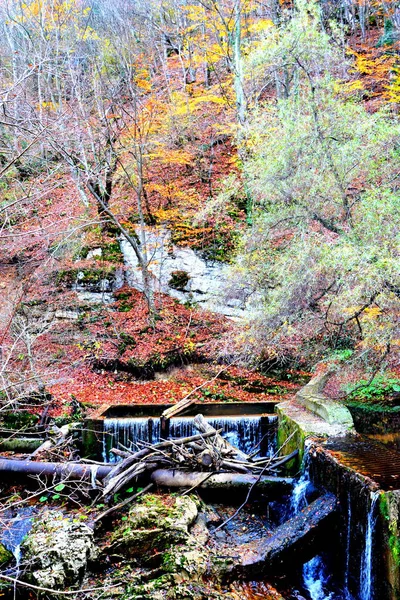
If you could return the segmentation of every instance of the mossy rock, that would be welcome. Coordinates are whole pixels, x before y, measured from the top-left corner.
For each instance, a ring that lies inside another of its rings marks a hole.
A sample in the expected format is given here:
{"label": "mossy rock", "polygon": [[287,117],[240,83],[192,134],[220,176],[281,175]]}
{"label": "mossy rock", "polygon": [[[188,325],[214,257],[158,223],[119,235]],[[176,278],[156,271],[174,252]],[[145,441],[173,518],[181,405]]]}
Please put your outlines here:
{"label": "mossy rock", "polygon": [[151,600],[227,600],[228,596],[214,589],[211,584],[204,584],[199,582],[183,581],[179,581],[172,575],[164,575],[147,584],[128,588],[128,593],[123,596],[123,600],[147,600],[151,597]]}
{"label": "mossy rock", "polygon": [[85,287],[89,290],[96,291],[103,291],[105,290],[98,289],[104,279],[115,280],[115,266],[105,265],[101,267],[87,268],[74,268],[57,271],[54,279],[57,286],[64,288],[72,287],[75,284]]}
{"label": "mossy rock", "polygon": [[174,498],[170,496],[160,496],[149,494],[143,499],[142,503],[135,504],[130,510],[127,516],[127,520],[117,529],[113,533],[111,537],[112,546],[125,548],[131,556],[140,555],[152,548],[162,549],[172,544],[178,544],[187,541],[189,534],[189,527],[195,520],[197,516],[197,507],[195,502],[187,496]]}
{"label": "mossy rock", "polygon": [[68,518],[60,511],[48,511],[37,516],[31,530],[22,544],[23,553],[28,561],[30,578],[36,585],[49,588],[62,588],[66,585],[78,583],[84,575],[88,562],[94,559],[96,552],[93,540],[93,532],[88,526],[77,519],[72,520]]}
{"label": "mossy rock", "polygon": [[0,565],[3,565],[8,563],[13,559],[13,555],[10,551],[6,549],[4,545],[0,543]]}
{"label": "mossy rock", "polygon": [[195,520],[197,516],[197,507],[195,502],[188,496],[174,498],[170,496],[147,495],[142,502],[134,505],[130,510],[127,516],[127,520],[118,528],[113,533],[111,537],[111,544],[114,548],[123,549],[131,556],[139,556],[152,549],[162,550],[171,545],[187,542],[189,535],[189,527]]}
{"label": "mossy rock", "polygon": [[[218,556],[215,550],[207,544],[208,532],[203,518],[198,519],[198,511],[205,508],[195,496],[176,496],[160,495],[146,495],[141,502],[131,508],[124,523],[112,535],[113,549],[118,545],[124,553],[124,558],[140,555],[143,560],[133,562],[136,566],[125,579],[126,583],[122,592],[122,600],[200,600],[222,600],[228,596],[220,590],[220,584],[232,567],[233,559],[225,556]],[[110,553],[108,548],[105,553]]]}
{"label": "mossy rock", "polygon": [[121,251],[119,241],[115,241],[107,244],[102,244],[101,248],[102,250],[102,260],[110,262],[119,263],[123,263],[124,259]]}

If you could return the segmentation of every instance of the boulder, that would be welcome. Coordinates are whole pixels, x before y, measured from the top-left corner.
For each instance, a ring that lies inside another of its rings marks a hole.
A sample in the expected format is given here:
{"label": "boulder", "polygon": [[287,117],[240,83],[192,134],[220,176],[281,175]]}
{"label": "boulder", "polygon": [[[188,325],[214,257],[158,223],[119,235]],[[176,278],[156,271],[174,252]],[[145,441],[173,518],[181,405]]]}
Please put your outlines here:
{"label": "boulder", "polygon": [[62,513],[58,511],[46,511],[36,520],[22,547],[25,556],[28,560],[31,579],[39,586],[54,589],[62,589],[67,585],[73,585],[81,580],[86,570],[87,564],[95,555],[95,549],[93,539],[93,531],[88,526],[77,519],[69,519]]}
{"label": "boulder", "polygon": [[139,556],[151,549],[161,550],[171,544],[184,543],[189,537],[189,528],[195,521],[198,513],[196,503],[189,496],[176,497],[147,494],[141,502],[133,505],[128,514],[126,519],[120,527],[114,531],[111,537],[111,544],[114,549],[123,549],[131,556]]}

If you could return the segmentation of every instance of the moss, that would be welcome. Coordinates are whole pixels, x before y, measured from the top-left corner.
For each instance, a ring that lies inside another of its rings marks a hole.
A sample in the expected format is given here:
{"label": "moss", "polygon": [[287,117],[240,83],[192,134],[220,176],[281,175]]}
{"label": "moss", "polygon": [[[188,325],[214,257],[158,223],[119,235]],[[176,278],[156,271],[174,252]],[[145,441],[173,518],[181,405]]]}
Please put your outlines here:
{"label": "moss", "polygon": [[58,287],[70,287],[78,281],[82,285],[94,285],[100,283],[102,279],[109,277],[114,277],[115,273],[115,268],[110,266],[103,266],[105,267],[91,268],[72,268],[58,271],[55,277],[55,282]]}
{"label": "moss", "polygon": [[299,455],[286,465],[286,471],[289,473],[294,473],[298,471],[302,462],[307,434],[307,432],[303,431],[296,422],[279,412],[279,406],[278,409],[278,418],[277,443],[278,448],[282,448],[283,454],[286,455],[297,449],[299,450]]}
{"label": "moss", "polygon": [[13,557],[12,553],[10,551],[6,549],[4,545],[0,543],[0,565],[3,565],[11,561]]}
{"label": "moss", "polygon": [[393,514],[393,507],[391,511],[390,503],[391,505],[394,499],[391,493],[389,492],[380,496],[380,513],[387,525],[387,534],[388,544],[394,564],[398,567],[400,567],[400,543],[398,525],[398,505],[396,508],[395,514]]}
{"label": "moss", "polygon": [[356,409],[365,413],[400,413],[400,406],[392,406],[388,404],[377,402],[379,403],[371,403],[360,401],[348,401],[344,404],[350,409]]}
{"label": "moss", "polygon": [[400,534],[399,529],[400,507],[400,493],[398,490],[382,493],[380,497],[379,508],[382,525],[387,569],[387,580],[391,591],[389,597],[393,599],[400,597]]}
{"label": "moss", "polygon": [[132,297],[132,293],[131,292],[121,291],[117,291],[115,294],[116,298],[118,302],[118,308],[119,312],[128,312],[135,306],[135,302]]}
{"label": "moss", "polygon": [[129,334],[122,332],[119,334],[120,342],[118,345],[118,350],[121,355],[125,352],[127,348],[134,348],[137,344],[135,339]]}
{"label": "moss", "polygon": [[182,270],[177,270],[172,272],[171,271],[171,276],[168,284],[171,288],[182,291],[185,289],[190,279],[190,275],[186,271]]}
{"label": "moss", "polygon": [[61,270],[56,273],[55,280],[56,285],[61,286],[72,286],[76,279],[78,271],[78,269],[64,269],[66,270]]}
{"label": "moss", "polygon": [[188,537],[188,527],[197,515],[197,507],[189,497],[170,499],[167,504],[164,496],[158,495],[146,495],[141,502],[133,506],[129,512],[126,521],[111,535],[111,543],[118,548],[122,548],[132,556],[142,556],[147,551],[156,549],[163,550],[174,544],[184,543]]}
{"label": "moss", "polygon": [[6,411],[2,412],[1,417],[1,421],[4,427],[9,429],[18,430],[34,427],[39,421],[39,416],[32,414],[27,411],[22,410],[17,412],[11,411]]}
{"label": "moss", "polygon": [[121,251],[119,241],[115,241],[101,246],[102,250],[102,260],[109,262],[118,263],[123,263],[123,255]]}

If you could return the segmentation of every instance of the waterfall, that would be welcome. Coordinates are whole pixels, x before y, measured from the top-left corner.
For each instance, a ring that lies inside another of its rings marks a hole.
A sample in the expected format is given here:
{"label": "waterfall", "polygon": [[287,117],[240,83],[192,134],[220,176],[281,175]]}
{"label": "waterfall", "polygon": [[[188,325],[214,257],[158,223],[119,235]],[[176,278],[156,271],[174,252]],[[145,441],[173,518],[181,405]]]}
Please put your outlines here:
{"label": "waterfall", "polygon": [[303,581],[305,589],[307,590],[310,596],[311,600],[333,600],[334,597],[332,593],[326,593],[325,588],[328,582],[325,565],[321,556],[316,556],[303,566]]}
{"label": "waterfall", "polygon": [[347,498],[347,512],[346,535],[346,551],[345,560],[344,583],[344,592],[345,600],[353,600],[349,590],[349,582],[350,560],[351,538],[352,515],[351,502],[351,498],[350,491],[348,491]]}
{"label": "waterfall", "polygon": [[376,520],[375,508],[380,495],[379,491],[371,492],[369,507],[367,514],[367,518],[365,536],[365,544],[363,554],[361,560],[360,591],[360,600],[371,600],[373,597],[373,552],[374,532]]}
{"label": "waterfall", "polygon": [[291,503],[291,508],[293,516],[296,515],[304,509],[308,504],[306,495],[309,487],[311,484],[308,470],[306,470],[296,483],[293,489],[290,501]]}
{"label": "waterfall", "polygon": [[122,447],[126,449],[137,449],[136,442],[141,441],[153,444],[158,442],[160,437],[160,420],[146,417],[139,417],[137,418],[109,418],[104,420],[103,447],[103,458],[105,462],[116,462],[121,459],[115,456],[109,451],[114,447]]}
{"label": "waterfall", "polygon": [[[222,430],[221,435],[234,446],[247,454],[251,453],[259,448],[261,454],[269,456],[274,453],[276,445],[274,428],[270,425],[276,422],[277,417],[273,415],[267,417],[249,416],[206,417],[206,421],[217,430]],[[114,447],[123,447],[134,450],[138,441],[145,441],[153,444],[158,442],[160,438],[160,420],[155,418],[140,417],[142,418],[112,418],[104,420],[103,451],[103,459],[107,462],[114,462],[119,459],[109,452]],[[193,418],[189,417],[171,418],[170,424],[169,437],[174,438],[187,437],[198,433],[193,424]],[[264,425],[267,420],[268,429],[264,432]]]}
{"label": "waterfall", "polygon": [[305,442],[304,456],[302,466],[302,474],[294,486],[290,500],[291,516],[295,516],[308,505],[307,497],[307,493],[312,485],[310,478],[310,465],[308,447],[309,443]]}

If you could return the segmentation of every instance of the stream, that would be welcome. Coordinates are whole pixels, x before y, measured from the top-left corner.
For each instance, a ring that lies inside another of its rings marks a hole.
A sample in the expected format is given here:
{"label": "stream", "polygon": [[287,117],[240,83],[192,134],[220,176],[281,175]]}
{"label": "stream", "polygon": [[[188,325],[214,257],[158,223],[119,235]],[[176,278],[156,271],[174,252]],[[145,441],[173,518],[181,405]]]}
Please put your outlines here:
{"label": "stream", "polygon": [[0,541],[4,546],[8,550],[13,554],[15,561],[15,565],[6,573],[17,578],[20,570],[21,558],[21,547],[22,543],[32,526],[34,517],[36,510],[32,507],[24,507],[19,509],[16,513],[10,509],[2,517],[0,537]]}
{"label": "stream", "polygon": [[[374,594],[373,555],[376,515],[376,509],[379,493],[371,494],[364,521],[358,524],[359,531],[364,531],[364,544],[355,558],[351,556],[356,549],[352,542],[353,514],[355,510],[349,492],[347,505],[344,509],[344,544],[340,543],[336,533],[325,545],[324,551],[307,560],[300,569],[296,569],[282,580],[271,581],[282,593],[285,600],[380,600]],[[311,481],[308,443],[300,475],[290,495],[278,501],[270,501],[262,507],[252,507],[231,523],[228,528],[217,532],[217,542],[233,544],[254,539],[262,535],[271,536],[276,526],[297,515],[321,494]],[[104,423],[103,446],[103,459],[108,462],[117,461],[109,450],[119,443],[126,447],[135,448],[140,440],[152,443],[158,442],[160,435],[159,419],[146,417],[126,418],[105,418]],[[265,434],[260,428],[260,416],[242,416],[210,417],[206,419],[215,429],[222,429],[222,435],[246,453],[251,453],[259,444]],[[195,434],[192,418],[182,417],[171,420],[170,432],[171,438]],[[268,432],[267,444],[264,448],[264,454],[273,455],[277,448],[275,434]],[[263,582],[253,582],[251,588],[254,598],[262,598]],[[231,515],[235,508],[218,506],[219,512],[225,516]],[[270,416],[269,423],[272,427],[276,421],[276,416]],[[359,568],[354,574],[354,560],[358,561]]]}

